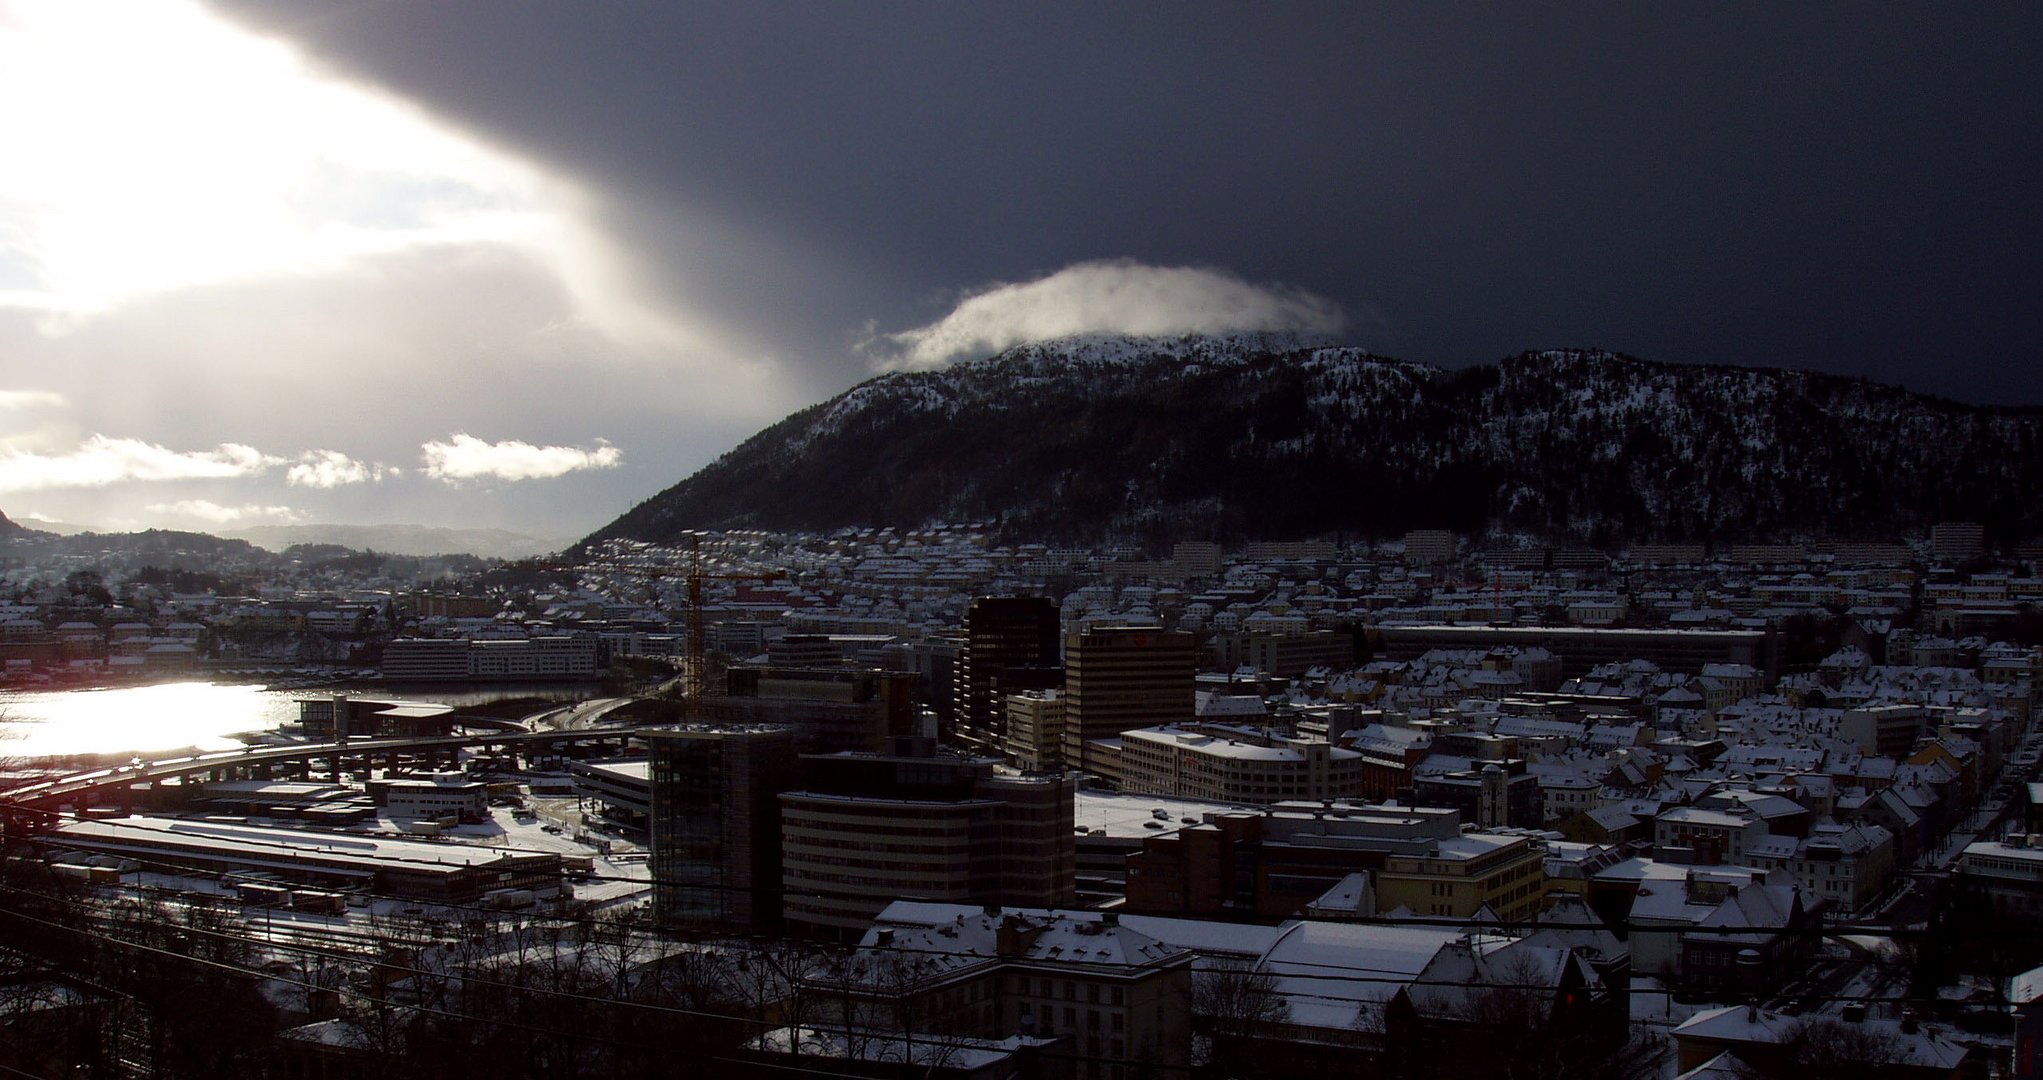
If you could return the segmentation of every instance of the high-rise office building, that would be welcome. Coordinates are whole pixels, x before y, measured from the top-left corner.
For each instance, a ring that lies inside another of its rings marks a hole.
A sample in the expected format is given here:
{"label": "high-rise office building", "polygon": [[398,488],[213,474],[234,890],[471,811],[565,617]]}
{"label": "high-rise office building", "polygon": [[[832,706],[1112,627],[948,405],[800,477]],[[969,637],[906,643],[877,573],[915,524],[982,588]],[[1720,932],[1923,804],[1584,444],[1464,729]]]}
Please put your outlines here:
{"label": "high-rise office building", "polygon": [[1007,697],[1007,728],[1005,734],[1006,754],[1017,768],[1030,772],[1053,771],[1062,768],[1064,743],[1064,703],[1061,689],[1019,691]]}
{"label": "high-rise office building", "polygon": [[980,753],[1005,753],[1006,698],[1017,691],[1055,688],[1062,685],[1059,612],[1052,600],[1034,595],[975,598],[965,614],[965,640],[959,651],[955,691],[958,699],[956,739]]}
{"label": "high-rise office building", "polygon": [[893,738],[914,734],[915,716],[912,699],[915,676],[907,672],[829,668],[735,667],[727,671],[725,693],[705,696],[695,704],[695,718],[724,724],[785,726],[794,730],[799,753],[826,753],[844,750],[881,751]]}
{"label": "high-rise office building", "polygon": [[647,733],[651,749],[651,864],[655,914],[669,924],[750,929],[775,929],[781,920],[780,794],[796,785],[797,749],[795,732],[785,727],[694,725]]}
{"label": "high-rise office building", "polygon": [[802,758],[803,788],[780,796],[784,860],[782,893],[789,927],[812,933],[855,938],[892,901],[903,898],[968,903],[1009,903],[1047,907],[1070,906],[1076,898],[1075,779],[1070,774],[1020,776],[999,773],[997,759],[937,753],[932,739],[905,739],[894,753],[813,755]]}
{"label": "high-rise office building", "polygon": [[1069,636],[1066,640],[1065,765],[1090,771],[1099,768],[1098,754],[1088,748],[1089,741],[1115,736],[1126,730],[1192,721],[1195,711],[1196,650],[1193,634],[1150,627],[1094,627]]}

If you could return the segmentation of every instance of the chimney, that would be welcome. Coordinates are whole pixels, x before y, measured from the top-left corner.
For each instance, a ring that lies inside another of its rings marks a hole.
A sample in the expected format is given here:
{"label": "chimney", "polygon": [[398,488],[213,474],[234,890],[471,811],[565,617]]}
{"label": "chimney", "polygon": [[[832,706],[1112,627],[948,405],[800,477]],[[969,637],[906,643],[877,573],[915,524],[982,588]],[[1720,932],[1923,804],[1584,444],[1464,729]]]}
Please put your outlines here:
{"label": "chimney", "polygon": [[1003,957],[1018,957],[1025,953],[1043,931],[1044,924],[1031,922],[1018,915],[1009,915],[1002,919],[996,932],[996,955]]}

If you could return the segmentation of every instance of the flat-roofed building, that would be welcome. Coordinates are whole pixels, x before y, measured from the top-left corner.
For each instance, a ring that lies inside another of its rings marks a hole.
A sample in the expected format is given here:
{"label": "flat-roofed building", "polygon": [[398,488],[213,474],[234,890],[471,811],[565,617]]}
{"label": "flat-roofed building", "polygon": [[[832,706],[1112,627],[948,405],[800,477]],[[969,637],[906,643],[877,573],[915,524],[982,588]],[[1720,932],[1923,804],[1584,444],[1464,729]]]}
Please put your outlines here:
{"label": "flat-roofed building", "polygon": [[1757,814],[1745,809],[1715,809],[1685,806],[1664,811],[1655,818],[1654,847],[1655,856],[1663,861],[1702,866],[1745,863],[1747,852],[1770,835],[1767,825]]}
{"label": "flat-roofed building", "polygon": [[1266,803],[1296,800],[1316,801],[1360,796],[1363,784],[1363,756],[1359,752],[1316,741],[1215,724],[1183,724],[1126,731],[1121,734],[1120,787],[1128,793],[1153,793],[1226,802]]}
{"label": "flat-roofed building", "polygon": [[1414,774],[1408,800],[1419,805],[1453,808],[1460,813],[1462,820],[1485,828],[1504,827],[1537,828],[1544,824],[1544,795],[1537,776],[1528,771],[1526,760],[1514,757],[1480,762],[1475,768]]}
{"label": "flat-roofed building", "polygon": [[901,753],[820,755],[803,758],[804,789],[781,794],[784,911],[791,925],[822,935],[855,936],[890,900],[907,897],[970,903],[1015,900],[1041,906],[1069,906],[1076,892],[1076,851],[1073,827],[1074,778],[1069,774],[1017,776],[998,772],[998,759],[937,754],[928,740],[902,740]]}
{"label": "flat-roofed building", "polygon": [[448,735],[452,729],[454,709],[446,704],[357,698],[344,694],[298,699],[300,725],[309,736],[332,737],[337,731],[357,737],[387,736],[409,737]]}
{"label": "flat-roofed building", "polygon": [[1174,828],[1164,821],[1127,862],[1127,910],[1146,914],[1272,918],[1297,914],[1352,874],[1379,872],[1392,854],[1422,855],[1438,843],[1462,836],[1458,814],[1454,810],[1339,802],[1279,804],[1259,811],[1245,809],[1204,813],[1196,823]]}
{"label": "flat-roofed building", "polygon": [[577,797],[595,800],[603,806],[607,815],[633,827],[645,827],[651,813],[651,762],[647,758],[597,761],[567,760],[566,766],[574,782]]}
{"label": "flat-roofed building", "polygon": [[143,863],[213,871],[248,869],[272,871],[287,880],[335,888],[360,887],[375,892],[451,902],[470,902],[497,888],[540,888],[558,884],[563,869],[560,853],[454,843],[435,843],[255,825],[139,816],[83,821],[64,826],[56,833],[67,846],[129,857]]}
{"label": "flat-roofed building", "polygon": [[981,753],[1004,752],[1008,696],[1016,691],[1050,689],[1063,686],[1059,611],[1053,600],[1039,596],[977,597],[969,606],[964,617],[964,642],[958,653],[955,683],[957,735]]}
{"label": "flat-roofed building", "polygon": [[1981,524],[1974,522],[1944,522],[1933,525],[1931,536],[1931,556],[1940,563],[1953,564],[1976,557],[1985,550],[1985,531]]}
{"label": "flat-roofed building", "polygon": [[473,679],[594,679],[597,675],[597,639],[593,634],[535,636],[530,638],[501,640],[481,639],[472,641],[469,656],[469,677]]}
{"label": "flat-roofed building", "polygon": [[460,682],[469,679],[469,641],[465,639],[399,638],[384,644],[381,670],[386,681],[433,682]]}
{"label": "flat-roofed building", "polygon": [[1545,848],[1531,836],[1485,833],[1470,833],[1438,842],[1426,853],[1390,855],[1374,879],[1380,911],[1404,907],[1421,916],[1468,918],[1486,906],[1505,921],[1530,921],[1539,911],[1545,891]]}
{"label": "flat-roofed building", "polygon": [[1066,721],[1064,756],[1065,764],[1089,771],[1096,752],[1087,742],[1114,737],[1124,731],[1192,720],[1195,714],[1196,649],[1194,635],[1144,626],[1099,626],[1069,636],[1066,641]]}
{"label": "flat-roofed building", "polygon": [[1914,704],[1884,704],[1848,709],[1838,721],[1838,736],[1855,745],[1866,754],[1896,758],[1904,757],[1913,750],[1919,738],[1929,729],[1931,721],[1923,706]]}
{"label": "flat-roofed building", "polygon": [[1007,698],[1008,716],[1005,737],[1005,751],[1017,767],[1025,771],[1049,771],[1060,767],[1063,761],[1064,733],[1066,718],[1064,696],[1060,690],[1048,689],[1010,694]]}
{"label": "flat-roofed building", "polygon": [[392,817],[437,818],[453,817],[464,823],[480,823],[489,817],[487,785],[456,773],[372,781],[371,791]]}
{"label": "flat-roofed building", "polygon": [[781,793],[796,784],[797,744],[794,732],[786,727],[692,725],[648,732],[649,756],[651,865],[655,916],[670,924],[768,930],[779,925],[781,900]]}
{"label": "flat-roofed building", "polygon": [[739,726],[766,724],[786,727],[794,732],[799,753],[829,753],[843,751],[876,752],[885,748],[889,739],[912,734],[915,720],[912,694],[916,675],[910,672],[832,668],[792,668],[772,666],[730,668],[725,693],[704,698],[695,707],[700,720]]}
{"label": "flat-roofed building", "polygon": [[1448,530],[1425,529],[1406,532],[1404,539],[1404,561],[1414,565],[1435,565],[1454,561],[1456,554],[1456,538],[1454,533]]}
{"label": "flat-roofed building", "polygon": [[1998,915],[2033,919],[2043,915],[2043,847],[1997,841],[1980,841],[1967,846],[1956,863],[1958,884],[1983,899]]}

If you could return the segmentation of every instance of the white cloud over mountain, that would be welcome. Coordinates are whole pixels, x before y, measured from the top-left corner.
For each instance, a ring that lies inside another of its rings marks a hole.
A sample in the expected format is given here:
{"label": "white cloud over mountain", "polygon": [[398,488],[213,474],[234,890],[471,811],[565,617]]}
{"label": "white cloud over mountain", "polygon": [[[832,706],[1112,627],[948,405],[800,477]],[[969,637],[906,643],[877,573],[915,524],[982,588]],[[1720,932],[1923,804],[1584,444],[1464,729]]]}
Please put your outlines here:
{"label": "white cloud over mountain", "polygon": [[1158,267],[1128,260],[1081,262],[1030,282],[994,285],[966,296],[945,318],[923,327],[870,339],[864,347],[877,368],[885,370],[930,370],[957,360],[989,355],[1019,344],[1090,333],[1162,336],[1284,331],[1332,335],[1344,326],[1345,318],[1338,304],[1288,285],[1251,283],[1226,270],[1194,267]]}

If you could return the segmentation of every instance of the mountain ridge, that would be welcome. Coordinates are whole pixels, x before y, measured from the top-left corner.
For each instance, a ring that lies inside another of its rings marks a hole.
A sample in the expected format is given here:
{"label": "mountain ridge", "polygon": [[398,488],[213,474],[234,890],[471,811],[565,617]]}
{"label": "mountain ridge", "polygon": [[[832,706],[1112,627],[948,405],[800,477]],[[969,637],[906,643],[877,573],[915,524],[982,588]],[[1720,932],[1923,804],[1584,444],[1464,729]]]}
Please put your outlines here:
{"label": "mountain ridge", "polygon": [[1764,539],[1791,534],[1890,535],[1941,520],[1978,520],[2009,537],[2037,527],[2043,483],[2043,408],[1973,406],[1859,378],[1788,369],[1655,362],[1595,348],[1527,351],[1494,363],[1450,370],[1381,356],[1362,349],[1256,337],[1078,340],[1029,344],[934,371],[883,374],[777,422],[588,537],[661,541],[692,528],[827,529],[990,520],[1018,537],[1163,545],[1172,539],[1396,534],[1413,527],[1521,531],[1574,542]]}

